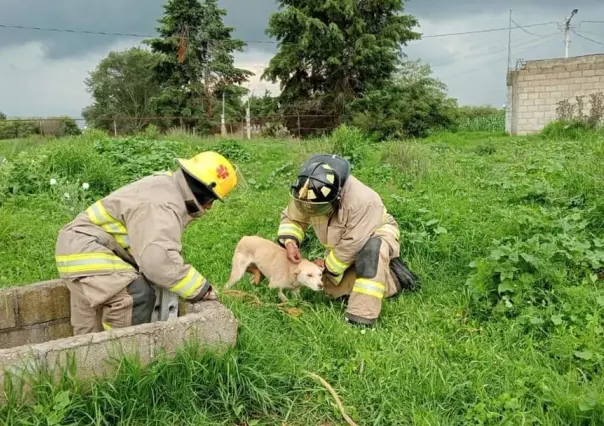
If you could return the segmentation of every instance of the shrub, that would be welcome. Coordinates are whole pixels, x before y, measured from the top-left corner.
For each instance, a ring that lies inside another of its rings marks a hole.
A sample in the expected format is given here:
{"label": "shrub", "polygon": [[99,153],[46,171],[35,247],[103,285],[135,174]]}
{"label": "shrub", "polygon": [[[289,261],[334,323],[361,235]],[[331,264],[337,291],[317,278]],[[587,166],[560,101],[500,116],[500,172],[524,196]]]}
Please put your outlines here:
{"label": "shrub", "polygon": [[576,102],[573,106],[568,99],[560,101],[556,110],[557,115],[557,119],[545,126],[541,133],[544,138],[564,138],[574,140],[578,140],[602,130],[602,125],[604,118],[604,94],[601,92],[589,94],[590,102],[590,109],[587,115],[584,111],[584,96],[575,96]]}
{"label": "shrub", "polygon": [[210,148],[210,149],[219,153],[226,157],[228,159],[234,162],[245,162],[251,160],[251,155],[245,151],[241,144],[235,140],[226,140]]}
{"label": "shrub", "polygon": [[117,179],[117,184],[121,185],[132,182],[145,176],[161,170],[173,170],[176,166],[174,159],[189,152],[183,143],[178,141],[150,140],[140,137],[112,139],[106,138],[96,142],[93,150],[107,161],[113,164],[117,164],[119,168]]}
{"label": "shrub", "polygon": [[0,120],[0,140],[7,139],[11,139],[24,138],[38,133],[38,122],[34,120],[26,120]]}
{"label": "shrub", "polygon": [[142,136],[146,138],[147,139],[155,140],[159,138],[160,132],[160,131],[159,127],[153,124],[149,124],[144,130],[142,134]]}
{"label": "shrub", "polygon": [[446,87],[442,82],[431,76],[430,66],[418,64],[420,62],[409,62],[404,64],[399,72],[386,87],[368,91],[363,98],[356,101],[351,105],[351,123],[363,130],[374,135],[381,140],[408,137],[426,137],[430,131],[436,129],[443,130],[455,128],[457,114],[456,101],[446,96]]}
{"label": "shrub", "polygon": [[45,136],[53,136],[57,137],[66,136],[73,136],[80,135],[81,131],[74,119],[67,117],[57,117],[53,118],[40,120],[37,132]]}
{"label": "shrub", "polygon": [[362,165],[367,156],[370,151],[370,141],[365,133],[356,127],[351,127],[344,124],[339,127],[330,135],[329,140],[332,146],[333,153],[341,156],[351,162],[352,167],[358,167]]}

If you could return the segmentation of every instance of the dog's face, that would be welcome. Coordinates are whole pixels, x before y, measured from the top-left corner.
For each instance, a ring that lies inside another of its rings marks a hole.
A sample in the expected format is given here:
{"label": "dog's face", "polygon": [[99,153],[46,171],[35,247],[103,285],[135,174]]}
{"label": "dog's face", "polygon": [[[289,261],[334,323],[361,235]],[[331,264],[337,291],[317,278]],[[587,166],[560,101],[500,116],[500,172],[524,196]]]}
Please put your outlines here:
{"label": "dog's face", "polygon": [[323,288],[323,283],[322,278],[323,268],[310,261],[304,258],[297,266],[296,273],[297,280],[300,284],[309,288],[315,291],[321,291]]}

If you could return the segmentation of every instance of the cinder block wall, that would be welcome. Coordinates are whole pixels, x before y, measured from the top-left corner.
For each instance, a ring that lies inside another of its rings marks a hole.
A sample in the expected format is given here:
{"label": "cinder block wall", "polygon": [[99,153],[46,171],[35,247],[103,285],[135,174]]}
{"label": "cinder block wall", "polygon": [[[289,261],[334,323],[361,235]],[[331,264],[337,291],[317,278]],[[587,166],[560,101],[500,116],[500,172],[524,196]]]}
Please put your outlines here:
{"label": "cinder block wall", "polygon": [[0,349],[4,349],[24,345],[41,343],[46,341],[68,337],[72,335],[72,328],[69,321],[70,313],[70,298],[68,289],[59,279],[40,283],[34,286],[15,287],[0,290]]}
{"label": "cinder block wall", "polygon": [[506,131],[513,135],[525,135],[541,131],[545,125],[557,118],[556,111],[559,101],[567,99],[574,104],[576,96],[584,96],[584,114],[589,112],[588,96],[593,93],[604,92],[604,54],[565,58],[560,58],[544,60],[527,61],[524,69],[509,72],[507,78],[508,93],[506,117]]}

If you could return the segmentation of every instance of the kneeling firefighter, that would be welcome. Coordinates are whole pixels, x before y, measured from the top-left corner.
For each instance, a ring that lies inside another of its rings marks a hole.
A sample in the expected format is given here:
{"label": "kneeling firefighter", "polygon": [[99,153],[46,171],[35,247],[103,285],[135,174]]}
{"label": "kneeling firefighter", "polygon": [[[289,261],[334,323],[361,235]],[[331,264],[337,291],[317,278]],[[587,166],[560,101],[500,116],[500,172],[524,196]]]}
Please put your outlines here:
{"label": "kneeling firefighter", "polygon": [[291,190],[292,202],[282,211],[278,235],[279,243],[286,248],[290,260],[296,263],[300,261],[299,248],[308,227],[312,226],[317,237],[327,250],[326,257],[315,262],[324,267],[324,290],[333,297],[347,300],[346,321],[361,325],[373,325],[380,315],[383,299],[398,295],[404,290],[414,290],[419,287],[419,280],[400,258],[399,228],[397,222],[387,211],[380,197],[377,193],[350,174],[350,163],[335,155],[318,155],[312,157],[303,165]]}
{"label": "kneeling firefighter", "polygon": [[223,201],[242,180],[237,168],[219,153],[203,152],[189,159],[178,159],[179,168],[174,172],[157,173],[120,188],[92,205],[59,231],[56,247],[56,262],[60,277],[65,281],[71,296],[71,323],[76,335],[151,322],[156,298],[154,285],[168,289],[183,299],[193,302],[215,298],[210,281],[192,266],[183,262],[181,238],[186,226],[209,210],[216,199]]}

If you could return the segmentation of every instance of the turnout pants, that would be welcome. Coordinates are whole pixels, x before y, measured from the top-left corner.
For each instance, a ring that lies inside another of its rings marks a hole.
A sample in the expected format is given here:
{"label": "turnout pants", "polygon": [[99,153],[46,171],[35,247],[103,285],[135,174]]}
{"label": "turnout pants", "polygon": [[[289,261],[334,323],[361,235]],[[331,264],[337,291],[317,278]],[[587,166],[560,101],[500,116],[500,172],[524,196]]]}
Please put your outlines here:
{"label": "turnout pants", "polygon": [[324,291],[332,297],[337,298],[349,296],[346,315],[348,320],[357,323],[371,325],[375,323],[381,312],[383,300],[399,294],[404,289],[411,289],[416,282],[416,278],[399,258],[400,254],[400,244],[395,237],[390,234],[372,236],[357,256],[355,263],[344,272],[339,283],[330,275],[324,273]]}
{"label": "turnout pants", "polygon": [[[154,308],[156,297],[154,287],[142,276],[131,273],[121,274],[116,274],[92,276],[76,279],[64,279],[70,292],[71,316],[71,324],[75,335],[85,334],[107,330],[114,328],[121,328],[150,322]],[[97,306],[93,306],[87,296],[91,289],[98,288],[106,288],[120,280],[130,281],[122,290]]]}

